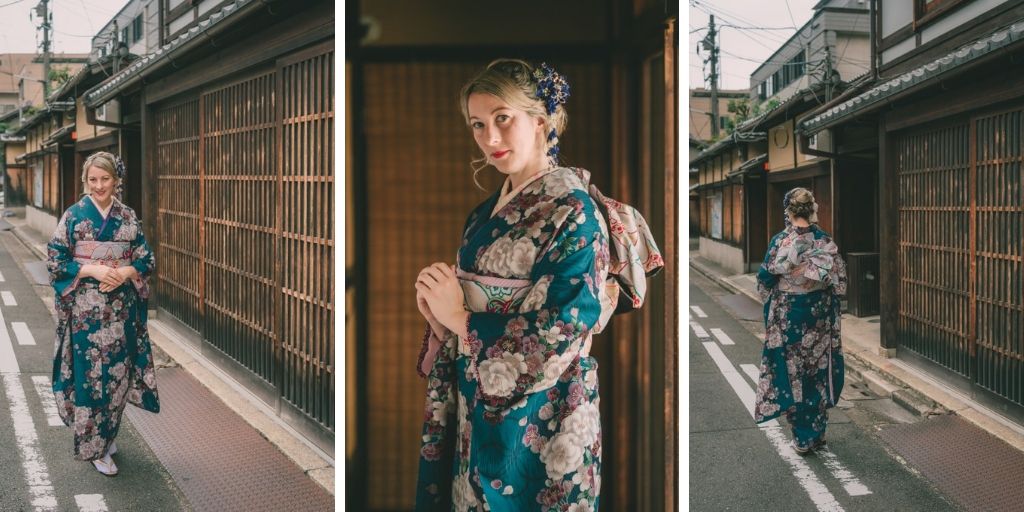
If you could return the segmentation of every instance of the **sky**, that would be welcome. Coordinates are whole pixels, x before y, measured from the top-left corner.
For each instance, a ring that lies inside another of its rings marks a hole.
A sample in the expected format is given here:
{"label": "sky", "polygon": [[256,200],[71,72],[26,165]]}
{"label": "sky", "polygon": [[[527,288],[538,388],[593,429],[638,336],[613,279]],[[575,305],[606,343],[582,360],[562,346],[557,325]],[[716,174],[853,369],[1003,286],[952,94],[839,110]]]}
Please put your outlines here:
{"label": "sky", "polygon": [[[53,43],[51,48],[54,53],[89,53],[91,38],[127,4],[129,0],[50,0],[49,9],[53,15]],[[0,0],[0,53],[35,53],[39,51],[37,43],[41,45],[42,32],[36,30],[41,21],[34,15],[35,7],[41,0]]]}
{"label": "sky", "polygon": [[[699,56],[696,51],[699,42],[706,36],[710,13],[714,13],[716,29],[720,31],[718,40],[721,51],[719,68],[721,76],[719,82],[720,89],[747,89],[750,85],[749,76],[804,24],[809,21],[813,13],[812,8],[819,0],[687,0],[689,5],[689,88],[709,87],[703,68],[708,53],[702,50]],[[755,30],[748,27],[768,28],[782,30]],[[722,23],[745,28],[722,27]]]}

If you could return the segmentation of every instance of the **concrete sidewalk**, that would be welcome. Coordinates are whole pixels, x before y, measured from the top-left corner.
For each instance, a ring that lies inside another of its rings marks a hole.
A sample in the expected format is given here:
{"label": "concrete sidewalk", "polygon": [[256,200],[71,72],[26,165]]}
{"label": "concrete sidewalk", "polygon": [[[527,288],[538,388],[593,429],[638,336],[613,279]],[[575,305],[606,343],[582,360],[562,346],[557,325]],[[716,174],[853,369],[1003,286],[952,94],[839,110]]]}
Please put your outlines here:
{"label": "concrete sidewalk", "polygon": [[[993,410],[978,403],[965,394],[943,383],[942,379],[910,365],[897,357],[896,350],[880,347],[880,325],[878,316],[859,318],[845,313],[842,317],[843,348],[848,370],[858,374],[879,395],[888,397],[920,415],[924,416],[952,412],[1024,453],[1024,427]],[[691,270],[702,274],[735,293],[747,295],[755,301],[762,303],[756,288],[755,274],[732,274],[716,264],[701,257],[691,244],[690,259]]]}
{"label": "concrete sidewalk", "polygon": [[[149,323],[155,358],[159,369],[158,377],[162,398],[166,393],[169,404],[176,394],[182,397],[176,407],[167,407],[150,425],[140,424],[140,429],[152,431],[154,440],[146,439],[159,457],[162,448],[152,443],[166,445],[176,456],[162,461],[178,482],[197,510],[317,510],[332,509],[335,481],[333,454],[325,453],[286,424],[265,404],[240,384],[203,357],[172,327],[151,312]],[[22,217],[4,217],[0,223],[0,230],[9,230],[40,259],[45,261],[48,238],[29,226]],[[176,424],[193,438],[188,442],[173,438]],[[188,447],[202,448],[203,453],[184,453]],[[209,421],[216,421],[220,429],[209,430]],[[197,423],[206,423],[207,427],[189,428]],[[175,410],[191,417],[172,416]],[[144,416],[130,416],[134,423]],[[197,404],[202,405],[202,410],[191,411]],[[209,442],[203,442],[204,432],[209,435]],[[209,470],[207,475],[198,473],[198,469]],[[38,281],[47,276],[32,276]]]}

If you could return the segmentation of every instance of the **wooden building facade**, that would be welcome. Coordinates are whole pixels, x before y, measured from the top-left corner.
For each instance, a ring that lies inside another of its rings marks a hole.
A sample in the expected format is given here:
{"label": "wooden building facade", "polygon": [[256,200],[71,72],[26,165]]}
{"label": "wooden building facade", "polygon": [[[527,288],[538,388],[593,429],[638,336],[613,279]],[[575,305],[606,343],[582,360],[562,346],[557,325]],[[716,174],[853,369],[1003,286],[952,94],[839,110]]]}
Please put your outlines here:
{"label": "wooden building facade", "polygon": [[699,207],[699,252],[702,257],[736,274],[754,271],[760,265],[769,237],[765,204],[767,168],[766,136],[764,132],[737,133],[726,137],[700,153],[689,165],[698,171],[697,188]]}
{"label": "wooden building facade", "polygon": [[350,216],[347,293],[351,305],[347,354],[349,376],[356,378],[348,389],[347,472],[350,508],[354,510],[405,510],[413,507],[426,384],[414,371],[423,331],[411,284],[420,268],[435,261],[454,261],[466,215],[502,182],[497,172],[489,168],[478,175],[486,191],[475,188],[470,162],[479,153],[457,103],[459,88],[490,61],[506,56],[548,63],[567,76],[573,91],[567,106],[570,121],[561,143],[562,162],[591,170],[594,183],[607,195],[634,205],[644,214],[666,259],[667,269],[649,282],[648,301],[640,312],[614,318],[611,328],[594,340],[592,353],[600,363],[603,433],[602,506],[614,510],[676,510],[677,440],[675,289],[678,270],[675,213],[678,204],[676,124],[678,108],[676,76],[678,35],[675,3],[646,0],[627,2],[573,0],[555,3],[528,0],[503,16],[505,23],[530,30],[493,30],[491,6],[471,3],[445,7],[408,0],[396,2],[349,2],[347,10],[348,156]]}
{"label": "wooden building facade", "polygon": [[876,2],[873,62],[877,67],[877,79],[817,111],[802,123],[803,137],[825,134],[833,139],[829,150],[841,158],[872,158],[877,166],[880,262],[882,345],[902,359],[907,359],[1021,421],[1024,417],[1024,282],[1021,270],[1024,263],[1024,115],[1024,72],[1018,64],[1024,56],[1024,6],[1019,2],[970,2],[954,0],[909,3],[883,0]]}
{"label": "wooden building facade", "polygon": [[183,339],[246,387],[333,460],[335,423],[334,156],[334,7],[329,1],[276,2],[207,0],[202,2],[161,2],[161,46],[83,94],[86,118],[94,119],[98,110],[116,107],[116,115],[106,115],[105,125],[116,129],[115,142],[130,168],[140,170],[139,211],[157,261],[154,301],[160,322],[177,330]]}

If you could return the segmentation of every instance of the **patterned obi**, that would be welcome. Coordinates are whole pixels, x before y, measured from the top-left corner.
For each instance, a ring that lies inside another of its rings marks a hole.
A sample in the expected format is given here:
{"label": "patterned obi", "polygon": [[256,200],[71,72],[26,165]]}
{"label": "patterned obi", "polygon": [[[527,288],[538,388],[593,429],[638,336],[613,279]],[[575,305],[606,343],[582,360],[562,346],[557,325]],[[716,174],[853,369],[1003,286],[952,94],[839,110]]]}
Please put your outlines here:
{"label": "patterned obi", "polygon": [[87,264],[96,264],[116,268],[125,266],[131,264],[131,247],[129,242],[121,242],[111,241],[107,242],[91,241],[80,241],[75,244],[74,253],[74,261],[84,265]]}
{"label": "patterned obi", "polygon": [[[91,241],[79,241],[75,244],[74,253],[74,261],[82,265],[90,264],[101,265],[114,268],[118,268],[130,265],[132,261],[132,251],[130,242],[121,242],[111,241],[107,242]],[[148,299],[150,290],[147,282],[139,275],[129,280],[138,292],[140,298]],[[71,293],[81,278],[76,276],[74,283],[65,290],[64,295]]]}
{"label": "patterned obi", "polygon": [[[535,282],[527,279],[511,279],[477,275],[457,268],[456,275],[463,290],[467,310],[472,312],[525,313],[538,310],[544,305],[546,297],[546,288],[542,292],[531,294],[535,289]],[[601,296],[602,312],[599,324],[594,326],[585,339],[580,354],[582,358],[588,357],[593,335],[601,332],[605,323],[615,309],[615,304],[607,296],[610,291]],[[617,296],[618,289],[616,285],[612,298]]]}

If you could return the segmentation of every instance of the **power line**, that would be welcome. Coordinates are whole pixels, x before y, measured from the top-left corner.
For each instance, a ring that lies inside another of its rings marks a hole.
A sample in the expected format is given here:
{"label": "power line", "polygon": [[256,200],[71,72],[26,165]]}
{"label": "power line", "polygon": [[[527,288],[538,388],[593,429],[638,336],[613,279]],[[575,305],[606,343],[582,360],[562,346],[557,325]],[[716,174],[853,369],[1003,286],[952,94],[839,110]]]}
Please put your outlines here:
{"label": "power line", "polygon": [[[708,15],[715,14],[723,18],[731,18],[734,24],[745,24],[751,26],[756,26],[757,24],[748,20],[741,16],[726,10],[718,6],[712,5],[702,1],[693,0],[693,4]],[[763,36],[772,41],[780,44],[785,42],[787,38],[774,34],[769,31],[762,34]]]}
{"label": "power line", "polygon": [[20,3],[24,1],[25,0],[17,0],[4,4],[0,5],[0,8],[6,7]]}
{"label": "power line", "polygon": [[746,26],[742,26],[730,24],[722,24],[721,27],[725,27],[738,29],[743,30],[763,30],[767,31],[774,30],[786,31],[793,30],[793,27],[764,27]]}
{"label": "power line", "polygon": [[722,49],[721,51],[735,58],[761,64],[775,64],[783,66],[799,66],[817,64],[825,61],[822,59],[801,61],[795,63],[786,61],[760,60],[741,56]]}

